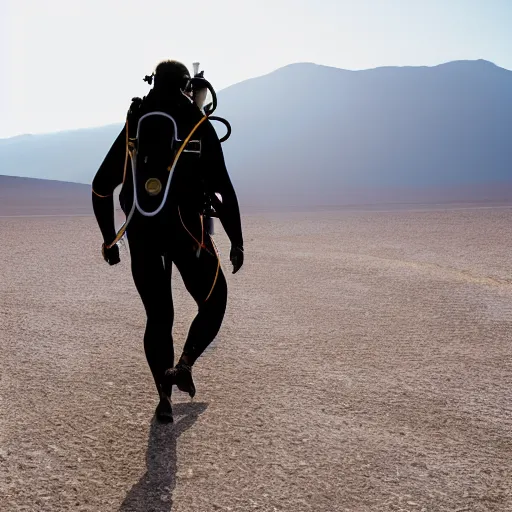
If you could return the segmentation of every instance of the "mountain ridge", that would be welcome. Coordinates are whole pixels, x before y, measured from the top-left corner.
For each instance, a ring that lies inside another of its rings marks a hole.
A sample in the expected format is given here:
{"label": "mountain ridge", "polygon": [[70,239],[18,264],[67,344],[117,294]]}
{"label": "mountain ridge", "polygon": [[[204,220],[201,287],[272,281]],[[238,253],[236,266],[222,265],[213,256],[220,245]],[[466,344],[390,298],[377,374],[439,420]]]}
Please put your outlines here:
{"label": "mountain ridge", "polygon": [[[342,195],[365,187],[380,190],[470,186],[482,184],[510,183],[512,179],[512,147],[508,135],[512,130],[512,72],[483,59],[446,62],[435,66],[390,66],[353,71],[312,63],[294,63],[258,77],[232,85],[220,91],[218,115],[228,118],[233,128],[232,137],[222,146],[231,177],[244,202],[259,203],[304,202],[332,204],[343,200]],[[83,183],[89,183],[122,126],[121,122],[94,128],[84,128],[39,135],[29,135],[0,140],[0,173]]]}

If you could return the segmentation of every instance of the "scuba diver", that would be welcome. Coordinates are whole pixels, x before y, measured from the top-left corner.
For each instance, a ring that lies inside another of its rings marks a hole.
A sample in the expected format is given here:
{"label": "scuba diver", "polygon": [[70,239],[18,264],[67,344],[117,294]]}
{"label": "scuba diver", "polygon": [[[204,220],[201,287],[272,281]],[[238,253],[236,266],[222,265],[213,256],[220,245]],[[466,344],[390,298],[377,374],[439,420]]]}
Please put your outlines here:
{"label": "scuba diver", "polygon": [[[144,340],[145,353],[160,399],[155,414],[158,421],[173,422],[171,397],[172,385],[194,397],[195,393],[192,371],[193,365],[217,335],[224,317],[227,301],[227,283],[221,267],[218,251],[208,229],[209,220],[219,219],[231,243],[230,258],[234,273],[238,272],[244,261],[243,239],[238,201],[225,164],[221,143],[229,136],[231,130],[228,121],[211,115],[216,107],[216,93],[194,63],[195,76],[191,78],[185,64],[171,60],[159,63],[153,74],[143,79],[154,86],[144,98],[133,98],[123,128],[105,157],[92,182],[92,201],[95,216],[103,237],[102,254],[107,263],[114,265],[120,262],[118,243],[125,233],[128,240],[133,280],[144,305],[147,318]],[[175,367],[172,331],[174,315],[171,287],[172,263],[180,273],[186,288],[198,305],[198,312],[190,327],[183,351]],[[122,183],[119,202],[127,219],[119,232],[115,229],[113,192]],[[228,129],[227,135],[220,140],[210,120],[222,121]],[[203,107],[209,89],[213,102]]]}

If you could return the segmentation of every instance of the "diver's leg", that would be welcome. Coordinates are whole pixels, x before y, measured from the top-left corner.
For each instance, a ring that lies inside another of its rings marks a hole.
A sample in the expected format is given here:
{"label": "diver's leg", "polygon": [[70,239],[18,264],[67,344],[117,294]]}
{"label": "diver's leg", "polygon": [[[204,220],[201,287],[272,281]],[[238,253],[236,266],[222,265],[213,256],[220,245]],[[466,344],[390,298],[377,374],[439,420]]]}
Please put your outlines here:
{"label": "diver's leg", "polygon": [[131,240],[130,247],[132,275],[138,292],[143,302],[147,317],[144,339],[144,347],[147,361],[152,373],[158,391],[161,396],[162,384],[166,368],[172,367],[174,363],[174,355],[172,330],[174,315],[171,286],[171,278],[172,262],[167,258],[163,259],[159,252],[153,251],[145,244],[135,243]]}
{"label": "diver's leg", "polygon": [[195,393],[195,388],[192,380],[191,371],[192,366],[218,334],[224,317],[227,301],[227,283],[211,240],[208,238],[206,242],[207,249],[202,249],[198,259],[195,252],[188,249],[175,254],[174,261],[183,279],[185,286],[196,302],[198,307],[198,312],[191,325],[182,355],[174,371],[170,371],[170,379],[183,391],[188,391],[192,397]]}
{"label": "diver's leg", "polygon": [[[215,338],[220,330],[226,309],[227,299],[227,285],[225,277],[221,267],[219,267],[216,282],[212,289],[215,268],[211,272],[199,282],[198,278],[192,273],[188,274],[184,279],[185,285],[198,305],[198,312],[190,327],[187,339],[180,360],[191,367]],[[211,292],[208,298],[205,302],[205,297]]]}

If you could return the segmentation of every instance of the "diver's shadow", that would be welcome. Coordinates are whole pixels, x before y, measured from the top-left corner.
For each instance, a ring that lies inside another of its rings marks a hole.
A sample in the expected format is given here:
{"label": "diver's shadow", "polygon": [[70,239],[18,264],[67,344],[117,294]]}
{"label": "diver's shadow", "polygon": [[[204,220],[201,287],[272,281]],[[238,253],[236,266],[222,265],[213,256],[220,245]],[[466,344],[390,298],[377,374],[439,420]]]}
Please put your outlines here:
{"label": "diver's shadow", "polygon": [[150,431],[146,456],[147,471],[140,481],[130,489],[118,512],[170,512],[172,508],[172,495],[176,484],[177,462],[177,439],[185,431],[192,426],[199,416],[207,407],[206,403],[189,402],[191,403],[181,403],[173,405],[174,424],[160,424],[153,418]]}

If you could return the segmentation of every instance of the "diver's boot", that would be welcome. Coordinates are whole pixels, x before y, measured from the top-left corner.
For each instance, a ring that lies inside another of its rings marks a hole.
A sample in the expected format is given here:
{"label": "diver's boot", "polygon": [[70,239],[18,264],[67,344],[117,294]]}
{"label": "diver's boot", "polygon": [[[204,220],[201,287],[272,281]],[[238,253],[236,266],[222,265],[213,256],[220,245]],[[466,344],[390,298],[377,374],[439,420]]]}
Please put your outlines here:
{"label": "diver's boot", "polygon": [[170,395],[167,395],[163,392],[161,392],[160,397],[160,401],[155,411],[155,416],[157,420],[162,423],[173,423],[173,413],[172,408],[171,399]]}
{"label": "diver's boot", "polygon": [[173,368],[167,370],[165,374],[166,383],[165,388],[172,388],[172,385],[176,385],[180,391],[188,393],[191,398],[193,398],[196,392],[195,386],[192,377],[192,367],[182,362],[178,362],[178,364]]}

